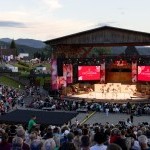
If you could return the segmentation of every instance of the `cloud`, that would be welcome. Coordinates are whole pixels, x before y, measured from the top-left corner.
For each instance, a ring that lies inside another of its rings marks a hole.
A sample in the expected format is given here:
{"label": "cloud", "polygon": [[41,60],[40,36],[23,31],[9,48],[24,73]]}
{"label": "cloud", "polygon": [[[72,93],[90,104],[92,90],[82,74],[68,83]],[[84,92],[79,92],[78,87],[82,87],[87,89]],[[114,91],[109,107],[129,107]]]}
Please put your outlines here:
{"label": "cloud", "polygon": [[21,28],[26,28],[26,25],[25,24],[21,22],[9,21],[0,21],[0,27],[8,27]]}
{"label": "cloud", "polygon": [[45,6],[47,6],[52,10],[54,10],[62,7],[62,6],[59,1],[60,0],[43,0],[41,1],[47,5]]}
{"label": "cloud", "polygon": [[120,7],[121,8],[118,8],[119,13],[122,15],[126,14],[125,13],[125,9]]}
{"label": "cloud", "polygon": [[89,29],[89,26],[91,26],[91,22],[84,21],[64,20],[52,20],[48,22],[35,22],[29,23],[28,21],[28,27],[26,28],[13,28],[13,31],[10,27],[10,29],[6,28],[3,28],[3,30],[0,30],[0,36],[4,34],[2,33],[5,33],[5,37],[14,38],[14,39],[23,38],[30,38],[43,40],[43,41],[55,38],[62,36],[68,35],[74,33],[75,33]]}

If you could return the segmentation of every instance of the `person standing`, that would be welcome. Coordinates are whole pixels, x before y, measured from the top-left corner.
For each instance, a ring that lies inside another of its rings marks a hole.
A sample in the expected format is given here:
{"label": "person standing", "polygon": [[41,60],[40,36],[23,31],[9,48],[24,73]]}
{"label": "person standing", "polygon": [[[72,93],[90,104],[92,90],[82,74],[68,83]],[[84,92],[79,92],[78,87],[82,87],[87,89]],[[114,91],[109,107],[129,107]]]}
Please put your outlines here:
{"label": "person standing", "polygon": [[130,117],[131,123],[133,123],[133,114],[131,114]]}
{"label": "person standing", "polygon": [[107,106],[105,110],[106,114],[107,117],[109,114],[109,107]]}
{"label": "person standing", "polygon": [[127,108],[127,114],[131,114],[131,109],[132,107],[129,101],[126,106]]}
{"label": "person standing", "polygon": [[29,119],[28,128],[28,132],[31,133],[31,132],[36,125],[37,125],[36,122],[36,116],[34,114],[30,120]]}

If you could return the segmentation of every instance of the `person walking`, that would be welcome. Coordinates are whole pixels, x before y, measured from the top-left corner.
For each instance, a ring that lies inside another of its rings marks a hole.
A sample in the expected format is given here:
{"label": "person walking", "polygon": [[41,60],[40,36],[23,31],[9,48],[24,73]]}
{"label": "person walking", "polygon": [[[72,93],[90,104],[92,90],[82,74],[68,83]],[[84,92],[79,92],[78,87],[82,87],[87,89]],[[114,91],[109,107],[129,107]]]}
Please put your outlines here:
{"label": "person walking", "polygon": [[36,122],[36,116],[34,114],[30,120],[29,119],[28,126],[28,132],[31,133],[31,132],[36,125],[37,125]]}

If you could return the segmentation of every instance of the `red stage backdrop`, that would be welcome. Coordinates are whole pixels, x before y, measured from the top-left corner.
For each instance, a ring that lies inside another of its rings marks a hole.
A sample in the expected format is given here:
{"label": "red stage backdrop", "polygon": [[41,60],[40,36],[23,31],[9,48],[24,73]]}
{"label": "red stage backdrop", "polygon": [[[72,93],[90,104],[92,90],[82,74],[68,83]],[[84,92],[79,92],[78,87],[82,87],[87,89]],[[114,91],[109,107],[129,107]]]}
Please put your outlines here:
{"label": "red stage backdrop", "polygon": [[63,87],[64,87],[68,86],[66,84],[66,77],[64,76],[59,76],[57,77],[58,89],[59,89]]}
{"label": "red stage backdrop", "polygon": [[63,67],[63,76],[59,77],[57,77],[58,88],[67,87],[67,83],[68,84],[73,82],[73,75],[72,64],[64,64]]}
{"label": "red stage backdrop", "polygon": [[58,88],[66,87],[67,86],[66,77],[67,73],[66,68],[64,63],[63,68],[63,76],[58,77]]}
{"label": "red stage backdrop", "polygon": [[82,81],[91,80],[100,80],[100,66],[78,66],[78,80]]}
{"label": "red stage backdrop", "polygon": [[67,84],[72,83],[73,83],[73,68],[72,64],[67,64],[63,67],[67,68],[65,69],[66,71],[66,80]]}
{"label": "red stage backdrop", "polygon": [[137,82],[137,62],[132,62],[132,82],[135,83]]}
{"label": "red stage backdrop", "polygon": [[104,61],[101,65],[101,71],[100,69],[101,74],[101,78],[100,79],[101,83],[105,83],[105,63]]}
{"label": "red stage backdrop", "polygon": [[125,60],[116,60],[114,63],[114,65],[119,66],[126,66],[127,65],[127,61]]}
{"label": "red stage backdrop", "polygon": [[51,86],[52,90],[57,90],[58,88],[57,75],[57,60],[55,59],[51,59]]}
{"label": "red stage backdrop", "polygon": [[141,81],[150,81],[150,66],[138,66],[138,80]]}

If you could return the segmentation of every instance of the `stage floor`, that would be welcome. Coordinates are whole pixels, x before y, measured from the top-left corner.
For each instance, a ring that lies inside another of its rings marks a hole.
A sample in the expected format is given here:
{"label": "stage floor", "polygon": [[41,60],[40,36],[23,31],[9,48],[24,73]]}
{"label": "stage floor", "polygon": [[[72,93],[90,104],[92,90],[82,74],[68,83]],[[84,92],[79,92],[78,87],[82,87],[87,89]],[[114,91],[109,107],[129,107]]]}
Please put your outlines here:
{"label": "stage floor", "polygon": [[74,97],[79,97],[84,98],[88,98],[92,99],[90,98],[101,99],[129,99],[134,96],[132,95],[134,94],[126,93],[119,93],[111,92],[107,93],[95,92],[89,92],[89,93],[74,95],[71,96]]}
{"label": "stage floor", "polygon": [[110,92],[108,93],[94,92],[95,91],[87,93],[73,95],[67,96],[71,98],[76,98],[83,99],[92,100],[92,99],[96,101],[102,100],[107,101],[114,100],[119,102],[120,101],[127,101],[131,100],[136,101],[146,101],[149,99],[145,97],[140,97],[132,95],[134,94],[126,93],[120,93]]}

